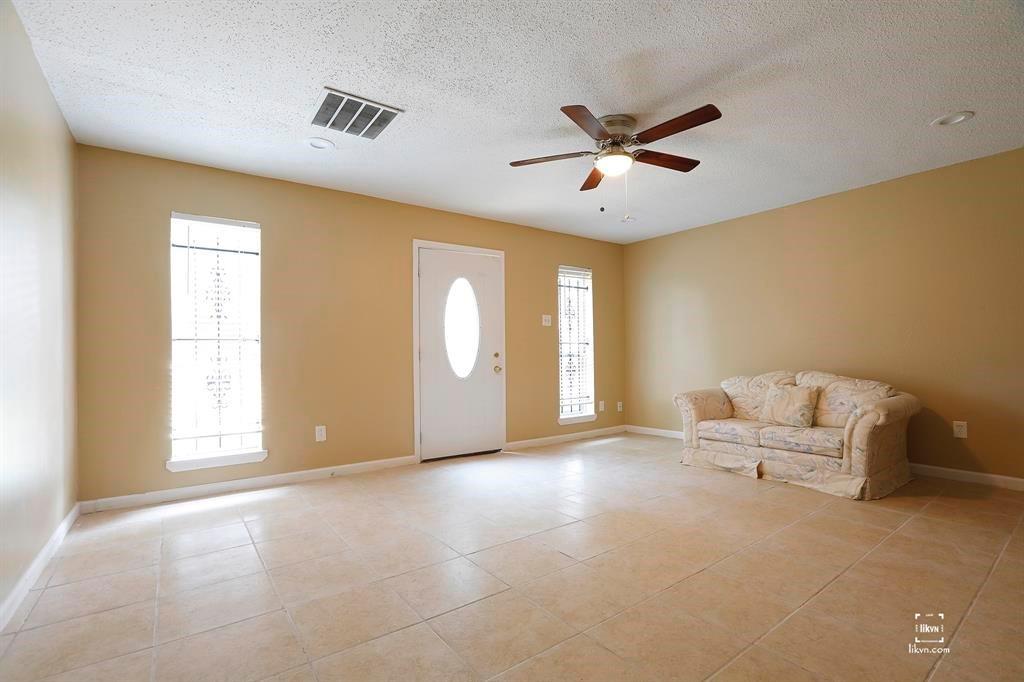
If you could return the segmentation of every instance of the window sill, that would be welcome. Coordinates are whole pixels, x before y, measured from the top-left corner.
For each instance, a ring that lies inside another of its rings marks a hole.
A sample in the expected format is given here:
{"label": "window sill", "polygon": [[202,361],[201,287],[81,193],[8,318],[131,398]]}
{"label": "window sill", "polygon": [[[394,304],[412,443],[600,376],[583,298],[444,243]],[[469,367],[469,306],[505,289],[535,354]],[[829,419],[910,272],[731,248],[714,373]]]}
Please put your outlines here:
{"label": "window sill", "polygon": [[268,455],[268,450],[238,450],[234,451],[228,451],[204,457],[191,459],[168,460],[165,467],[172,472],[178,472],[259,462],[264,461]]}
{"label": "window sill", "polygon": [[584,415],[569,417],[560,417],[558,421],[560,425],[567,425],[579,423],[595,421],[597,418],[597,414],[590,414],[588,415]]}

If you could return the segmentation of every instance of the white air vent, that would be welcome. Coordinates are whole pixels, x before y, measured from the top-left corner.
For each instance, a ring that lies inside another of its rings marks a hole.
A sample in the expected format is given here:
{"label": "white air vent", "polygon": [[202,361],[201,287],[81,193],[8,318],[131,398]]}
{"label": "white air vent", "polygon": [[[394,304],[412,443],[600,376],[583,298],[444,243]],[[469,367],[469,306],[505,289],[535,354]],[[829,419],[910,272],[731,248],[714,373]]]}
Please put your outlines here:
{"label": "white air vent", "polygon": [[374,139],[394,120],[401,110],[367,100],[339,91],[325,87],[318,101],[312,121],[313,125],[347,133],[369,139]]}

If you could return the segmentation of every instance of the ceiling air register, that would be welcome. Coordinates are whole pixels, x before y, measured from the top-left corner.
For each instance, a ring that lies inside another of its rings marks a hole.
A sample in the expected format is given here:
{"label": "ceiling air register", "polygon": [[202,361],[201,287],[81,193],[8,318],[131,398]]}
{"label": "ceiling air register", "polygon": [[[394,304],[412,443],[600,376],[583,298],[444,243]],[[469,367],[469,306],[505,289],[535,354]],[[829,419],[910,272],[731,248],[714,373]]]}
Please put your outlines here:
{"label": "ceiling air register", "polygon": [[318,102],[316,112],[312,120],[313,125],[370,139],[376,139],[379,135],[400,113],[399,109],[360,98],[350,94],[328,88],[325,88]]}

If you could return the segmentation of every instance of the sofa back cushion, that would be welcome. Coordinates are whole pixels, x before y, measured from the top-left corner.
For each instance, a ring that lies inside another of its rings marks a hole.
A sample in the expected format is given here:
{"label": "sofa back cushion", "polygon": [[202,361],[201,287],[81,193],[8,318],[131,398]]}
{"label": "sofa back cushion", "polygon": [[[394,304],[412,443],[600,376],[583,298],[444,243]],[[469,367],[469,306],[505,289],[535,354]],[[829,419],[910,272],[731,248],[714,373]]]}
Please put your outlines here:
{"label": "sofa back cushion", "polygon": [[860,406],[892,396],[896,393],[892,386],[878,381],[857,379],[820,371],[804,371],[796,374],[796,384],[802,386],[817,386],[820,390],[814,417],[814,426],[843,427],[852,413]]}
{"label": "sofa back cushion", "polygon": [[805,428],[811,427],[820,389],[816,386],[790,386],[774,384],[768,387],[759,420],[766,423]]}
{"label": "sofa back cushion", "polygon": [[734,412],[733,416],[738,419],[759,420],[768,387],[775,384],[782,385],[796,385],[796,375],[789,371],[775,371],[751,377],[747,376],[738,376],[727,379],[721,382],[721,387],[732,403]]}

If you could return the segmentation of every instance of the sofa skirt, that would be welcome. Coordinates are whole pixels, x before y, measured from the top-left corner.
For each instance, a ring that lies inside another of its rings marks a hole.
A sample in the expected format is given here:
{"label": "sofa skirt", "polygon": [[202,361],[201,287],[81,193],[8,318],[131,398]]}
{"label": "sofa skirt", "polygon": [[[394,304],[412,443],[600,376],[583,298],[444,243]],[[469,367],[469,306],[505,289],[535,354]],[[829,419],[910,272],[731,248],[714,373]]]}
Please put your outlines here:
{"label": "sofa skirt", "polygon": [[851,499],[876,499],[887,495],[910,480],[909,467],[906,463],[868,477],[855,476],[842,471],[842,460],[838,458],[700,439],[700,448],[683,447],[681,463],[690,466],[729,471],[754,478],[787,482],[830,494]]}

